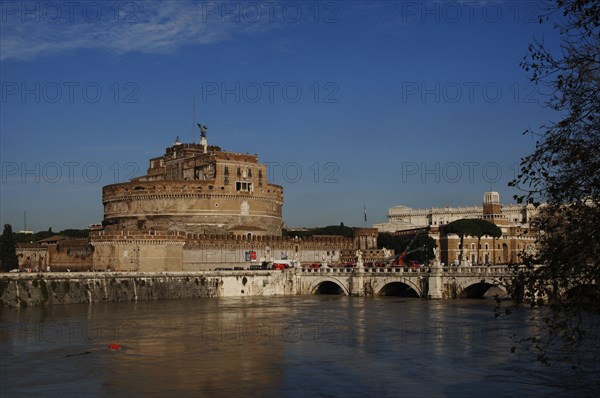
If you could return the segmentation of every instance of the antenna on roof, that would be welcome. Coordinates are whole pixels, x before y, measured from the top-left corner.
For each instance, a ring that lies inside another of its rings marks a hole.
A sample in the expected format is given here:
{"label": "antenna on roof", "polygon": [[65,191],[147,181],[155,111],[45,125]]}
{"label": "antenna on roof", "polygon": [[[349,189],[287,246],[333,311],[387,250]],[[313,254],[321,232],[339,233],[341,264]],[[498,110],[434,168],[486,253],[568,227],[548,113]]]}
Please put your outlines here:
{"label": "antenna on roof", "polygon": [[192,143],[195,143],[195,138],[196,110],[196,95],[195,84],[193,87],[193,104],[192,109],[192,127],[191,131],[192,137]]}

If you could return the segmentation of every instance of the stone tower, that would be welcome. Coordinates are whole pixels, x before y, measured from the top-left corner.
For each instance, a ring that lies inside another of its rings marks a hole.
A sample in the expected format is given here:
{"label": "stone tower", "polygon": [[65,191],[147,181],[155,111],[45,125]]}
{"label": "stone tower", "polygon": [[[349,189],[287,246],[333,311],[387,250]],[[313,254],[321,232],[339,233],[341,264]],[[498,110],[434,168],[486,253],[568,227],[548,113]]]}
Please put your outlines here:
{"label": "stone tower", "polygon": [[507,224],[507,219],[502,213],[502,207],[500,203],[500,197],[499,193],[494,191],[484,192],[483,209],[483,219],[492,222],[496,224]]}

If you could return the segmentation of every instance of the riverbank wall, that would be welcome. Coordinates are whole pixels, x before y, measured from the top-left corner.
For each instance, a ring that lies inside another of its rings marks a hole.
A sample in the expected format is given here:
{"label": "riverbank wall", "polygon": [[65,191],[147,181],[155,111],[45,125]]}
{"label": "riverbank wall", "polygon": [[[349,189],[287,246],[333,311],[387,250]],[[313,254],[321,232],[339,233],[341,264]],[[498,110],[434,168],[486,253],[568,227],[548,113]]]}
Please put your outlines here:
{"label": "riverbank wall", "polygon": [[24,273],[0,275],[0,307],[26,307],[43,305],[129,301],[223,297],[275,295],[286,295],[295,294],[293,274],[279,271],[239,271],[234,274],[227,272],[213,271],[209,272],[143,273],[107,272]]}

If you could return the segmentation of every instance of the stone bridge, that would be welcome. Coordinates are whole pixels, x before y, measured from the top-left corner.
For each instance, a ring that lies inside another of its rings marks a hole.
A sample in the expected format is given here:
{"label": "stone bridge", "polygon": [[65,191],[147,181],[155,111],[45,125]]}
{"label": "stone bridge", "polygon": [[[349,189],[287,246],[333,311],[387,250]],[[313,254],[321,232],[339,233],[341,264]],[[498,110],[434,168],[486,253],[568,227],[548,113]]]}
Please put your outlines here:
{"label": "stone bridge", "polygon": [[340,294],[356,296],[374,296],[397,295],[437,299],[482,297],[487,293],[492,292],[501,296],[507,295],[506,289],[503,285],[503,278],[510,278],[512,274],[508,266],[434,267],[408,268],[403,267],[381,268],[336,268],[304,269],[296,270],[297,280],[296,286],[298,294]]}
{"label": "stone bridge", "polygon": [[[236,270],[181,272],[57,272],[35,273],[0,273],[0,306],[19,307],[39,305],[120,301],[209,297],[263,296],[284,296],[308,294],[338,294],[352,296],[402,296],[441,299],[480,297],[506,293],[501,279],[512,275],[507,266],[474,267],[439,267],[411,268],[398,267],[388,268],[337,268],[270,270]],[[495,293],[488,293],[490,289],[495,289]]]}

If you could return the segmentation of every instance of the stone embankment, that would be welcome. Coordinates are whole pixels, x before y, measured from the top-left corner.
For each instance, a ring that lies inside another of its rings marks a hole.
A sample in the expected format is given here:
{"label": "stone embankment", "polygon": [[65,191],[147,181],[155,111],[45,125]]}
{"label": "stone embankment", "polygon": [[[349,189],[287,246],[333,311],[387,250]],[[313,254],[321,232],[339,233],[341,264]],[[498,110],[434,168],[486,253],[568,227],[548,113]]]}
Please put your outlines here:
{"label": "stone embankment", "polygon": [[213,272],[166,273],[84,272],[0,274],[0,307],[24,307],[41,305],[130,301],[216,297],[275,295],[282,294],[294,294],[292,277],[283,272],[259,271],[240,271],[236,273],[212,271]]}

